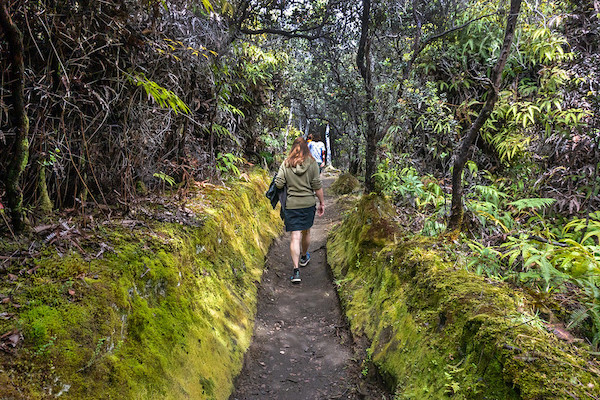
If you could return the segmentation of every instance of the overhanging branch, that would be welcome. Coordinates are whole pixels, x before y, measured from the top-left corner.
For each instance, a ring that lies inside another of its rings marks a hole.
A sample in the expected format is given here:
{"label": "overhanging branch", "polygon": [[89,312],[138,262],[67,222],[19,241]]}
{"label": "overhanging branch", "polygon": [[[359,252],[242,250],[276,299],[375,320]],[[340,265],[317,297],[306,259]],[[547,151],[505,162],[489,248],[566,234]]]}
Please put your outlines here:
{"label": "overhanging branch", "polygon": [[452,27],[445,31],[431,36],[426,38],[422,43],[422,47],[426,46],[432,42],[446,35],[456,31],[462,29],[479,20],[493,16],[499,13],[497,12],[485,15],[484,15],[466,22],[466,23],[462,24],[458,26]]}
{"label": "overhanging branch", "polygon": [[415,20],[417,24],[419,30],[415,38],[415,42],[413,46],[413,53],[405,71],[404,76],[405,80],[407,78],[414,63],[419,54],[425,49],[425,47],[436,40],[441,38],[453,32],[463,29],[467,27],[471,24],[482,19],[498,14],[497,12],[488,14],[475,18],[460,25],[452,27],[444,31],[430,36],[421,41],[420,38],[420,20],[415,12]]}
{"label": "overhanging branch", "polygon": [[[301,38],[309,40],[314,40],[325,36],[321,30],[325,23],[317,27],[298,29],[290,30],[286,30],[275,28],[266,28],[254,30],[245,28],[240,28],[240,32],[246,34],[250,35],[269,34],[273,34],[282,36],[290,38]],[[317,32],[313,34],[305,33],[306,32],[314,31],[315,29]]]}

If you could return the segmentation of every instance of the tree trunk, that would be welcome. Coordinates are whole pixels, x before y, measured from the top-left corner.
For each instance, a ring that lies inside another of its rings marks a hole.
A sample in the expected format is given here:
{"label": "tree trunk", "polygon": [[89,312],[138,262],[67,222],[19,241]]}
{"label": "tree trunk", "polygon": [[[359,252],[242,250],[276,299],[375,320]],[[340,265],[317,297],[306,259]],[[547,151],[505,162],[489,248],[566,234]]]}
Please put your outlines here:
{"label": "tree trunk", "polygon": [[290,102],[289,114],[288,118],[288,122],[286,127],[286,131],[284,137],[284,152],[288,152],[288,138],[291,125],[293,116],[293,109],[294,103],[293,98]]}
{"label": "tree trunk", "polygon": [[512,43],[522,0],[511,0],[511,4],[506,27],[504,40],[500,55],[496,65],[492,73],[492,86],[487,94],[487,100],[480,112],[478,116],[469,129],[468,133],[463,137],[456,150],[454,156],[452,179],[452,190],[451,213],[448,224],[448,231],[456,230],[461,228],[463,217],[463,199],[462,172],[467,161],[470,148],[482,127],[492,112],[498,96],[503,70],[506,64]]}
{"label": "tree trunk", "polygon": [[367,127],[366,148],[365,171],[365,193],[377,192],[375,181],[373,176],[376,172],[377,164],[377,151],[378,139],[375,130],[375,119],[373,113],[367,113]]}
{"label": "tree trunk", "polygon": [[22,36],[20,31],[12,20],[8,8],[8,0],[0,0],[0,24],[7,42],[11,68],[10,67],[11,96],[13,108],[12,121],[16,131],[14,141],[9,149],[12,156],[5,179],[7,203],[10,211],[13,226],[16,233],[22,232],[25,226],[23,207],[23,197],[20,182],[21,176],[28,162],[29,146],[28,138],[29,124],[25,109],[24,88],[24,61],[23,57],[24,51]]}
{"label": "tree trunk", "polygon": [[370,10],[371,0],[363,0],[363,10],[361,18],[361,35],[356,59],[358,68],[361,74],[366,94],[366,111],[365,109],[367,127],[365,134],[366,139],[365,190],[366,193],[376,191],[375,182],[373,176],[376,171],[377,163],[377,146],[379,139],[375,116],[374,93],[371,71],[370,41],[369,34]]}
{"label": "tree trunk", "polygon": [[307,138],[310,132],[310,119],[307,119],[306,124],[304,128],[304,136],[303,134],[304,139],[308,139]]}
{"label": "tree trunk", "polygon": [[331,145],[330,140],[330,126],[328,122],[327,124],[325,133],[326,149],[326,165],[331,167],[332,161]]}
{"label": "tree trunk", "polygon": [[361,160],[360,159],[360,154],[359,150],[360,150],[358,142],[356,142],[353,147],[352,151],[350,155],[349,173],[353,175],[358,175]]}

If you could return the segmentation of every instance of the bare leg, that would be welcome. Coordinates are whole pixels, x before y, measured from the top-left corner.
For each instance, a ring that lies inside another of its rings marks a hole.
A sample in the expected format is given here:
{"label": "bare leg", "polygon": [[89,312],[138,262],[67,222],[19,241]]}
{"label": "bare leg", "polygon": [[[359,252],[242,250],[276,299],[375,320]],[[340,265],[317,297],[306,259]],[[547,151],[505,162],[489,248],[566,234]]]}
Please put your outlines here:
{"label": "bare leg", "polygon": [[310,242],[310,229],[306,230],[302,230],[301,250],[301,254],[306,256]]}
{"label": "bare leg", "polygon": [[291,234],[290,249],[290,253],[292,258],[293,264],[295,269],[298,268],[298,264],[300,255],[301,240],[302,236],[302,231],[292,231]]}

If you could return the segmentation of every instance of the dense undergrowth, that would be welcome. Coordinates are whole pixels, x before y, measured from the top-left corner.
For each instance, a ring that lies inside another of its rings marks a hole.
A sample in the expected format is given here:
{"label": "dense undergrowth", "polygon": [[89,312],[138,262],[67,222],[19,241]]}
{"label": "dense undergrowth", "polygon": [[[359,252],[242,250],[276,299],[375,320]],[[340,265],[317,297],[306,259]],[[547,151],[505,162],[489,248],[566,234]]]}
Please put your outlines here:
{"label": "dense undergrowth", "polygon": [[[538,300],[538,310],[549,323],[560,323],[575,335],[583,337],[597,348],[600,343],[600,290],[598,278],[600,271],[600,216],[597,211],[568,217],[564,216],[553,207],[556,199],[536,197],[534,188],[525,188],[522,179],[500,178],[486,171],[479,171],[472,162],[467,174],[471,175],[466,204],[468,212],[463,234],[457,237],[461,251],[455,254],[455,259],[475,273],[523,288]],[[403,215],[413,214],[403,222],[412,224],[412,228],[426,236],[436,236],[443,233],[448,212],[449,195],[443,186],[443,182],[431,175],[422,176],[411,166],[400,167],[382,163],[377,176],[386,193],[393,196],[395,203],[404,209]]]}
{"label": "dense undergrowth", "polygon": [[193,212],[199,226],[140,219],[132,230],[119,221],[97,227],[84,251],[93,255],[101,242],[107,250],[99,257],[84,257],[81,251],[61,255],[50,246],[37,258],[16,262],[4,269],[0,287],[0,330],[3,347],[0,357],[0,399],[39,399],[57,397],[79,399],[184,399],[226,399],[232,390],[232,378],[240,371],[244,352],[250,342],[257,284],[261,277],[265,254],[272,239],[279,233],[281,224],[278,215],[263,198],[267,177],[262,173],[253,173],[248,178],[229,187],[208,185],[186,202],[186,207]]}
{"label": "dense undergrowth", "polygon": [[600,394],[600,365],[590,354],[590,347],[580,342],[559,339],[552,327],[544,322],[537,313],[534,299],[502,282],[478,276],[465,270],[460,263],[448,261],[437,240],[404,232],[399,227],[395,210],[386,198],[370,195],[362,198],[347,214],[343,222],[331,235],[328,241],[328,260],[332,267],[342,302],[353,332],[365,335],[372,342],[367,354],[395,390],[397,399],[437,399],[449,396],[460,399],[519,399],[594,398]]}

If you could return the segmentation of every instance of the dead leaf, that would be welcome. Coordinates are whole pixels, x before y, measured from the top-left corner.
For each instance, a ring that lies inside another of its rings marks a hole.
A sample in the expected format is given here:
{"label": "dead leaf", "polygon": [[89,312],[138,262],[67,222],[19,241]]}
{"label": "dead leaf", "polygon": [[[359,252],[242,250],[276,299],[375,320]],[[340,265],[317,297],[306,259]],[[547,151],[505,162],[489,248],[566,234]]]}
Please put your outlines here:
{"label": "dead leaf", "polygon": [[17,330],[12,330],[14,331],[9,331],[0,336],[0,350],[2,350],[9,353],[13,353],[12,349],[14,349],[23,338],[22,334]]}
{"label": "dead leaf", "polygon": [[14,281],[18,279],[18,277],[16,275],[8,273],[10,274],[7,275],[9,280],[12,281]]}
{"label": "dead leaf", "polygon": [[246,182],[250,182],[250,178],[247,173],[241,173],[239,177],[240,179],[244,179]]}
{"label": "dead leaf", "polygon": [[37,266],[36,266],[26,271],[30,275],[36,272],[40,267],[39,265]]}
{"label": "dead leaf", "polygon": [[21,335],[17,332],[16,332],[9,336],[7,342],[14,347],[17,345],[21,337]]}
{"label": "dead leaf", "polygon": [[11,313],[6,312],[2,312],[1,314],[0,312],[0,319],[8,320],[14,317],[16,315]]}
{"label": "dead leaf", "polygon": [[577,339],[561,325],[550,324],[546,324],[547,329],[551,332],[558,338],[569,343],[573,343],[573,342],[577,341]]}
{"label": "dead leaf", "polygon": [[45,231],[57,228],[59,226],[55,224],[50,224],[52,225],[42,225],[34,227],[33,230],[36,234],[38,234]]}

